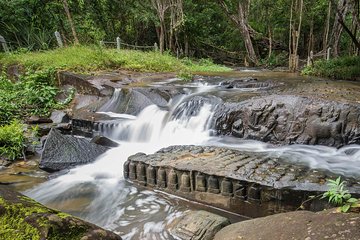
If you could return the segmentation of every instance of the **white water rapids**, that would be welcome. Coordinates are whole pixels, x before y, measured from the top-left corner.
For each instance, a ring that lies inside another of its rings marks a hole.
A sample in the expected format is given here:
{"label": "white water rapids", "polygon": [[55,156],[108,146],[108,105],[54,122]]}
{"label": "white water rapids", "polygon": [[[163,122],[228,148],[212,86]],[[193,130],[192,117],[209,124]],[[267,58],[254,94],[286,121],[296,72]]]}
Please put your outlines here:
{"label": "white water rapids", "polygon": [[[123,120],[119,120],[117,127],[113,129],[108,129],[103,133],[118,142],[120,146],[110,150],[98,158],[96,162],[72,169],[67,173],[44,183],[24,193],[48,206],[56,208],[73,214],[119,234],[125,239],[172,239],[165,226],[189,208],[194,208],[190,203],[171,196],[149,191],[141,191],[128,183],[123,178],[123,164],[130,155],[140,152],[147,153],[153,153],[161,148],[173,145],[211,145],[224,146],[247,151],[258,152],[265,152],[278,156],[286,156],[289,160],[315,168],[324,169],[340,174],[360,177],[360,145],[349,146],[338,150],[330,147],[297,145],[275,148],[263,143],[252,141],[241,141],[230,138],[223,138],[211,136],[210,123],[212,112],[212,105],[204,104],[195,116],[186,114],[186,105],[181,115],[173,116],[174,111],[180,106],[181,99],[176,102],[171,102],[167,111],[154,105],[147,107],[137,116],[128,116],[122,115]],[[204,91],[212,91],[207,86]],[[198,88],[195,92],[202,92]]]}

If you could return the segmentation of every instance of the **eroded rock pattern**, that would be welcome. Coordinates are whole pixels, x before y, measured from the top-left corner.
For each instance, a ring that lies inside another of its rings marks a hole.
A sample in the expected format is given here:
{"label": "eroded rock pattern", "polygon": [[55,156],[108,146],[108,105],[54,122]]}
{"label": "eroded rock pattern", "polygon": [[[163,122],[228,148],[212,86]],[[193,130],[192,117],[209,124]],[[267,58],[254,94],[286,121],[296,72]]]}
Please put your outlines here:
{"label": "eroded rock pattern", "polygon": [[338,147],[349,144],[360,143],[360,126],[358,123],[360,119],[360,107],[356,105],[343,103],[310,99],[305,97],[272,95],[261,98],[256,98],[237,103],[225,103],[218,106],[214,117],[215,127],[219,134],[230,134],[239,138],[252,139],[279,144],[317,144]]}
{"label": "eroded rock pattern", "polygon": [[[336,177],[330,174],[316,170],[311,170],[305,167],[297,166],[286,162],[286,159],[276,158],[260,153],[249,153],[217,147],[185,146],[173,146],[159,150],[156,154],[146,155],[141,153],[131,156],[124,165],[124,176],[137,184],[169,192],[193,200],[219,207],[251,217],[257,217],[297,209],[310,195],[316,195],[327,190],[326,179]],[[352,179],[346,179],[351,192],[360,194],[360,185]],[[324,202],[319,201],[311,203],[308,208],[314,210],[324,208]]]}

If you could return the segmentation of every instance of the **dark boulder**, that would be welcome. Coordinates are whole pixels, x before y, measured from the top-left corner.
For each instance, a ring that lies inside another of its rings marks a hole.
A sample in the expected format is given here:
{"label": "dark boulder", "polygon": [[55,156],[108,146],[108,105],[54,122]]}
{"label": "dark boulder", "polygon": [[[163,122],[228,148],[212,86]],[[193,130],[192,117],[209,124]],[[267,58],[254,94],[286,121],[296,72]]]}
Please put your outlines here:
{"label": "dark boulder", "polygon": [[0,187],[0,239],[15,239],[19,240],[38,239],[50,239],[66,240],[70,239],[95,240],[120,240],[121,237],[107,230],[101,228],[95,225],[56,210],[50,209],[23,195],[9,190],[2,187]]}
{"label": "dark boulder", "polygon": [[48,136],[42,153],[40,162],[39,166],[40,168],[51,172],[74,167],[78,165],[85,164],[95,161],[97,157],[105,152],[109,148],[92,143],[87,140],[83,138],[78,138],[73,136],[67,135],[62,135],[57,129],[52,129]]}

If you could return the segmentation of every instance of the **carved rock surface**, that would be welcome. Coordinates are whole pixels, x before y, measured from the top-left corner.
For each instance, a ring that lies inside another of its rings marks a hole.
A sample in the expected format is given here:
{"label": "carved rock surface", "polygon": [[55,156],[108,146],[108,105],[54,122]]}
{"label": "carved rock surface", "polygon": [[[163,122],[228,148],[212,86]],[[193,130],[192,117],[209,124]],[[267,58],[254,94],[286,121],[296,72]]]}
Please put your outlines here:
{"label": "carved rock surface", "polygon": [[182,217],[170,230],[171,234],[178,239],[206,240],[212,240],[217,232],[224,227],[230,224],[230,222],[228,219],[212,213],[204,211],[194,211],[196,212],[191,212]]}
{"label": "carved rock surface", "polygon": [[121,240],[121,237],[109,231],[70,215],[48,208],[33,200],[19,193],[0,187],[0,239],[7,239],[25,240],[32,239],[61,239],[66,240],[70,239],[93,240]]}
{"label": "carved rock surface", "polygon": [[359,229],[360,223],[360,214],[356,213],[338,213],[332,210],[315,213],[307,211],[300,211],[278,214],[271,216],[249,220],[229,225],[218,232],[213,240],[233,240],[244,239],[248,240],[269,239],[285,240],[292,239],[307,239],[312,240],[333,239],[356,240],[360,239],[360,233]]}
{"label": "carved rock surface", "polygon": [[[217,147],[187,146],[173,146],[159,150],[156,154],[147,155],[140,153],[130,156],[124,166],[124,176],[135,183],[141,185],[163,190],[170,193],[242,214],[251,217],[265,216],[271,214],[293,210],[297,209],[309,196],[318,194],[327,190],[326,179],[333,179],[337,176],[317,170],[312,170],[302,166],[298,166],[286,162],[286,159],[272,157],[259,153],[249,153]],[[347,181],[347,187],[352,193],[360,194],[360,185],[353,179],[342,178]],[[307,208],[313,210],[318,210],[324,207],[325,201],[313,201]]]}
{"label": "carved rock surface", "polygon": [[337,102],[317,100],[304,97],[272,95],[260,98],[255,98],[238,103],[226,103],[219,105],[214,116],[215,127],[219,134],[230,134],[238,138],[253,139],[282,145],[287,144],[316,144],[339,147],[349,144],[360,143],[360,126],[358,122],[360,118],[360,107],[357,105]]}
{"label": "carved rock surface", "polygon": [[52,129],[48,136],[42,153],[40,162],[39,167],[43,169],[51,172],[70,168],[78,165],[85,164],[92,162],[100,155],[109,149],[103,146],[94,144],[83,138],[78,138],[68,135],[62,135],[57,129]]}

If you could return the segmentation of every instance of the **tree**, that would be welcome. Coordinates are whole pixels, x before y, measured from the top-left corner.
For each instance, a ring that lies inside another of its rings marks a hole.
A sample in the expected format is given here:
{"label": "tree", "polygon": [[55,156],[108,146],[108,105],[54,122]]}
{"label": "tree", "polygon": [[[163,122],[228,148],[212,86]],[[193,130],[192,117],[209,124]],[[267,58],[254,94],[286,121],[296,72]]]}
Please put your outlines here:
{"label": "tree", "polygon": [[236,25],[239,29],[241,34],[244,41],[245,46],[247,54],[247,58],[252,65],[258,65],[258,59],[256,54],[254,48],[251,36],[251,32],[255,33],[248,23],[248,19],[250,4],[250,0],[241,0],[237,1],[229,0],[231,1],[222,0],[218,0],[218,2],[223,9],[227,15]]}
{"label": "tree", "polygon": [[160,51],[162,54],[165,48],[165,39],[166,25],[165,21],[166,11],[170,8],[171,4],[170,0],[151,0],[152,5],[155,10],[159,20],[160,26],[159,39]]}
{"label": "tree", "polygon": [[79,44],[79,42],[75,28],[72,18],[69,8],[69,6],[67,0],[63,0],[63,3],[64,9],[66,13],[68,20],[69,23],[71,28],[74,39],[75,44]]}
{"label": "tree", "polygon": [[303,14],[303,7],[304,3],[303,0],[292,0],[291,5],[290,15],[289,46],[289,70],[293,72],[297,71],[298,67],[299,55],[298,56],[299,41],[300,37],[302,20]]}

